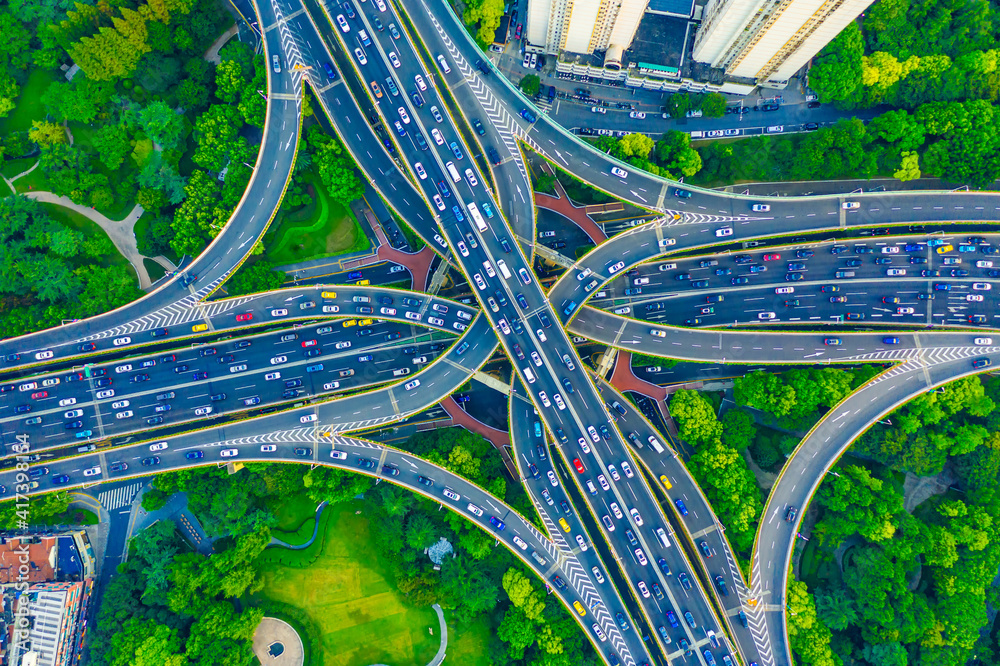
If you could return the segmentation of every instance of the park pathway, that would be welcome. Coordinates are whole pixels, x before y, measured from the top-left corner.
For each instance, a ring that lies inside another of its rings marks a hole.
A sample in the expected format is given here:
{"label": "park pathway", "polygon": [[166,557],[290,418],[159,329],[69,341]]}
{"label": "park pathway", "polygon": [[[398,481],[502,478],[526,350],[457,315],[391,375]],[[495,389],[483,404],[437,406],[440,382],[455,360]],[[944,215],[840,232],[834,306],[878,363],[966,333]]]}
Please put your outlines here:
{"label": "park pathway", "polygon": [[310,539],[305,543],[298,545],[289,544],[272,536],[268,545],[282,547],[293,550],[302,550],[307,548],[312,545],[318,535],[318,531],[320,524],[320,518],[324,509],[329,502],[323,501],[318,506],[315,512],[315,519],[313,533]]}
{"label": "park pathway", "polygon": [[[140,204],[136,204],[126,218],[120,221],[114,221],[90,207],[74,203],[67,197],[57,195],[51,192],[26,192],[25,196],[43,202],[61,206],[87,217],[103,229],[117,249],[134,268],[138,276],[140,289],[146,289],[153,284],[143,262],[144,256],[139,253],[134,230],[135,224],[145,211]],[[162,266],[165,259],[157,258],[155,260]]]}

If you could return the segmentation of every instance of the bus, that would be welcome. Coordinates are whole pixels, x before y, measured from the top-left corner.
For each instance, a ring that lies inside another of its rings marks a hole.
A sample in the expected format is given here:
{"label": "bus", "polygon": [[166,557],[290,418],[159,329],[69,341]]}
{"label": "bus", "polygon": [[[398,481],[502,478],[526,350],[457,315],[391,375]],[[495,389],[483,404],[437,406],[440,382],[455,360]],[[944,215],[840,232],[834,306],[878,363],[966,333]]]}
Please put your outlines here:
{"label": "bus", "polygon": [[[477,206],[474,202],[470,202],[467,206],[468,211],[480,232],[485,232],[488,228]],[[454,169],[453,163],[449,162],[448,164],[450,171]]]}

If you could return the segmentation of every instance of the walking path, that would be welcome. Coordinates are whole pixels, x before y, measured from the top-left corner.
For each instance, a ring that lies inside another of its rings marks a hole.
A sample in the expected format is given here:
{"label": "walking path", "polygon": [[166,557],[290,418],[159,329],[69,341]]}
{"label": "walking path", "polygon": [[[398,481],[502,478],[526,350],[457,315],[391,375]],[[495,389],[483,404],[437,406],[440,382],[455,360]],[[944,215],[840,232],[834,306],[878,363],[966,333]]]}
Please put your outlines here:
{"label": "walking path", "polygon": [[203,56],[206,61],[213,63],[217,65],[221,63],[219,52],[224,45],[234,36],[238,33],[238,27],[235,23],[218,38],[217,38]]}
{"label": "walking path", "polygon": [[302,550],[308,548],[315,540],[317,536],[320,523],[321,514],[329,502],[323,501],[318,506],[315,512],[315,522],[312,537],[306,542],[299,545],[292,545],[276,538],[272,537],[268,545],[273,545],[283,547],[294,550]]}
{"label": "walking path", "polygon": [[589,212],[605,212],[605,205],[582,207],[575,206],[569,198],[560,182],[555,180],[556,196],[536,192],[535,199],[537,207],[547,209],[561,214],[571,220],[585,232],[596,245],[601,243],[608,238],[599,225],[590,218]]}
{"label": "walking path", "polygon": [[139,253],[134,232],[135,223],[144,213],[142,206],[136,204],[126,218],[120,221],[113,221],[92,208],[74,203],[68,197],[55,195],[51,192],[26,192],[25,196],[42,202],[55,204],[66,208],[85,216],[103,229],[120,253],[126,258],[136,271],[138,276],[140,289],[145,289],[151,286],[152,282],[143,262],[144,257]]}
{"label": "walking path", "polygon": [[446,655],[447,639],[448,641],[447,626],[442,609],[436,602],[432,607],[438,617],[440,630],[440,646],[435,656],[428,664],[428,666],[438,666],[443,663]]}

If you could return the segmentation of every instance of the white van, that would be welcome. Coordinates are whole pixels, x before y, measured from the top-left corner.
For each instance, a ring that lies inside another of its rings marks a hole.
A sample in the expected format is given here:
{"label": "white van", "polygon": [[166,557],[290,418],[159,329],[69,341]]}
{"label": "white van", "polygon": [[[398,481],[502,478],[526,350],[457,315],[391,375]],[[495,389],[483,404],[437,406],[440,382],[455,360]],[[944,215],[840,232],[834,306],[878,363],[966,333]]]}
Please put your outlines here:
{"label": "white van", "polygon": [[513,276],[512,275],[503,259],[499,259],[497,262],[497,266],[504,278],[509,279]]}
{"label": "white van", "polygon": [[461,182],[461,177],[456,167],[455,166],[454,162],[448,161],[445,166],[450,175],[455,183]]}
{"label": "white van", "polygon": [[523,372],[529,384],[534,383],[535,381],[535,375],[529,367],[523,368]]}
{"label": "white van", "polygon": [[670,547],[670,543],[664,529],[662,528],[656,528],[654,531],[658,539],[664,547]]}

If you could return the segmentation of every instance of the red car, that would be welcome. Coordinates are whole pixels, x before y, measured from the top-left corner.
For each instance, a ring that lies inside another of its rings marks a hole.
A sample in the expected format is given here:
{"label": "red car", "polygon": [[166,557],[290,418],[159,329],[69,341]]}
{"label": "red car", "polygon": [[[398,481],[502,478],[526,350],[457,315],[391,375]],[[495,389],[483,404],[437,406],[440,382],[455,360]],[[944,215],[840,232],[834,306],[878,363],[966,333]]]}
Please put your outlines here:
{"label": "red car", "polygon": [[40,399],[48,397],[48,392],[46,391],[39,391],[41,392],[36,392],[31,394],[31,398],[34,399]]}
{"label": "red car", "polygon": [[302,348],[315,346],[317,344],[317,340],[306,340],[301,343]]}
{"label": "red car", "polygon": [[777,253],[764,254],[763,259],[765,261],[776,261],[781,259],[781,255]]}
{"label": "red car", "polygon": [[522,29],[523,25],[519,24],[516,29],[515,36],[516,39],[520,39],[522,33]]}
{"label": "red car", "polygon": [[236,316],[236,321],[239,322],[251,321],[253,318],[253,313],[244,313]]}
{"label": "red car", "polygon": [[585,470],[581,462],[578,458],[574,458],[573,463],[578,473],[582,473],[581,474],[585,472]]}

